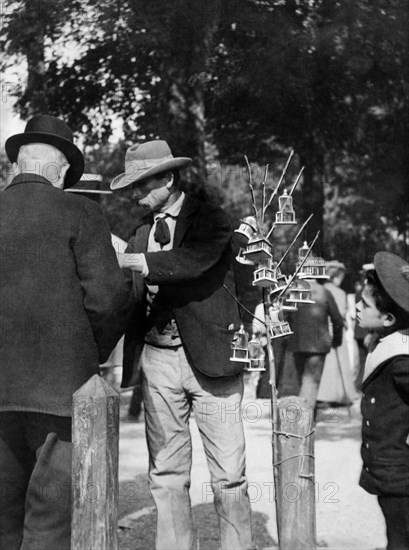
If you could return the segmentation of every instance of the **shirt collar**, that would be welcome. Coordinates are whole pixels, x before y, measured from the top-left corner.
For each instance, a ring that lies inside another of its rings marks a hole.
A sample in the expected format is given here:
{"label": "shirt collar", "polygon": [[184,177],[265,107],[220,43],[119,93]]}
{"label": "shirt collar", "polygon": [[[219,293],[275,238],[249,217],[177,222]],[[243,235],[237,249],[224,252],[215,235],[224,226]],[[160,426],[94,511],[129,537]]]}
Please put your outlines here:
{"label": "shirt collar", "polygon": [[52,186],[52,185],[51,181],[44,177],[40,175],[32,173],[24,173],[16,175],[7,187],[11,187],[11,186],[23,183],[40,183]]}
{"label": "shirt collar", "polygon": [[376,368],[387,360],[395,356],[402,355],[409,355],[409,332],[407,329],[402,331],[397,331],[387,336],[380,339],[374,350],[367,355],[363,380],[365,381]]}
{"label": "shirt collar", "polygon": [[154,217],[155,221],[158,217],[164,217],[169,216],[175,218],[178,216],[181,210],[183,202],[185,197],[185,193],[181,191],[181,194],[177,201],[170,206],[166,211],[154,213]]}

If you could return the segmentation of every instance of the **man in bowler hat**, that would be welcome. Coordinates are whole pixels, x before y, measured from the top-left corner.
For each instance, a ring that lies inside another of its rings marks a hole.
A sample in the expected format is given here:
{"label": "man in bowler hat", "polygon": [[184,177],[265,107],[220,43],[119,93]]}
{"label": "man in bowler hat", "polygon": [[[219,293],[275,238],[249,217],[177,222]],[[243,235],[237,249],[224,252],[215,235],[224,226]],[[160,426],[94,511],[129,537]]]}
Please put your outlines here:
{"label": "man in bowler hat", "polygon": [[[157,509],[156,549],[196,549],[189,491],[192,453],[189,419],[193,411],[202,438],[211,476],[211,487],[219,520],[221,549],[254,549],[250,520],[250,508],[245,471],[245,446],[241,412],[243,381],[240,363],[230,362],[231,325],[238,322],[238,307],[225,287],[234,289],[231,268],[231,229],[225,213],[221,209],[199,202],[182,191],[179,184],[180,170],[192,162],[188,157],[174,157],[166,141],[157,140],[130,147],[125,156],[125,172],[115,178],[111,184],[113,190],[132,186],[134,199],[150,211],[131,238],[126,254],[120,257],[123,266],[133,269],[134,318],[125,337],[123,386],[132,385],[137,378],[138,367],[142,369],[142,384],[149,455],[149,484]],[[203,495],[209,496],[207,488]]]}
{"label": "man in bowler hat", "polygon": [[125,329],[129,312],[128,290],[111,243],[110,233],[99,205],[80,196],[62,192],[78,181],[83,173],[84,161],[81,152],[74,144],[71,130],[64,122],[54,116],[40,115],[29,120],[23,133],[12,136],[6,141],[6,151],[16,176],[3,192],[0,203],[0,236],[1,242],[0,279],[1,327],[0,360],[0,550],[70,550],[71,509],[70,500],[71,478],[71,410],[73,393],[99,371],[99,364],[105,361]]}

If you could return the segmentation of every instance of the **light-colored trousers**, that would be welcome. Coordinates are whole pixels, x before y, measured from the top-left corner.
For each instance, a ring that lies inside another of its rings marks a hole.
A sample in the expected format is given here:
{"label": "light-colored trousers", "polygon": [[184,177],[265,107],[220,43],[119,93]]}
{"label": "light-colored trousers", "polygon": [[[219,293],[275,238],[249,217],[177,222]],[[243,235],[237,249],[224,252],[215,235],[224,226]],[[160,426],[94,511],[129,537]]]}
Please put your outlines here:
{"label": "light-colored trousers", "polygon": [[241,375],[218,378],[206,377],[189,365],[183,347],[172,349],[162,349],[146,344],[141,357],[143,395],[144,399],[147,437],[150,458],[149,471],[149,486],[157,508],[156,550],[189,550],[195,547],[195,533],[189,493],[192,458],[191,436],[188,423],[191,412],[194,414],[203,443],[211,478],[215,506],[219,518],[221,549],[255,549],[252,537],[250,505],[247,490],[247,480],[245,474],[245,445],[241,411],[241,403],[243,392],[243,379]]}

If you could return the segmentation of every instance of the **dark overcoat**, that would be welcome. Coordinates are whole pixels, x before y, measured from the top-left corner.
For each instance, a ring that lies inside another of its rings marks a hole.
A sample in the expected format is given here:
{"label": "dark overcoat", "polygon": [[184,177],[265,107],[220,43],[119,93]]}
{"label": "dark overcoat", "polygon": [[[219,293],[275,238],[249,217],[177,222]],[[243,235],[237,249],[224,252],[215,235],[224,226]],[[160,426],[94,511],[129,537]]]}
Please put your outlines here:
{"label": "dark overcoat", "polygon": [[[311,281],[311,299],[316,303],[312,304],[298,304],[298,308],[296,312],[291,312],[290,319],[290,326],[294,333],[290,338],[289,343],[289,350],[295,353],[328,354],[332,346],[337,348],[342,342],[343,320],[332,294],[323,286],[314,281]],[[333,335],[329,330],[329,318],[331,321]]]}
{"label": "dark overcoat", "polygon": [[0,237],[1,247],[0,272],[0,410],[36,411],[64,416],[71,416],[72,394],[94,374],[99,372],[99,364],[106,360],[119,338],[124,333],[130,310],[129,293],[112,245],[109,229],[98,204],[80,196],[63,192],[41,176],[24,174],[16,177],[0,196]]}
{"label": "dark overcoat", "polygon": [[379,364],[363,383],[362,388],[363,394],[361,404],[362,418],[362,442],[361,453],[363,461],[363,467],[360,479],[360,485],[369,493],[385,496],[404,496],[409,497],[409,355],[400,355],[388,359]]}
{"label": "dark overcoat", "polygon": [[[233,323],[237,327],[239,321],[237,304],[223,285],[227,286],[231,293],[235,294],[234,279],[231,269],[232,254],[231,249],[232,232],[226,215],[222,209],[202,203],[186,195],[176,223],[173,250],[146,253],[146,259],[149,270],[148,284],[159,285],[159,291],[155,299],[155,304],[164,310],[168,309],[176,321],[184,348],[194,367],[212,378],[237,374],[242,371],[242,364],[230,361],[233,330],[228,327]],[[133,284],[135,304],[133,320],[125,338],[123,388],[131,384],[138,367],[139,360],[144,344],[144,338],[149,322],[147,318],[146,285],[142,275],[133,272]],[[134,237],[130,240],[127,251],[137,253],[146,252],[149,234],[153,222],[153,218],[137,228]]]}

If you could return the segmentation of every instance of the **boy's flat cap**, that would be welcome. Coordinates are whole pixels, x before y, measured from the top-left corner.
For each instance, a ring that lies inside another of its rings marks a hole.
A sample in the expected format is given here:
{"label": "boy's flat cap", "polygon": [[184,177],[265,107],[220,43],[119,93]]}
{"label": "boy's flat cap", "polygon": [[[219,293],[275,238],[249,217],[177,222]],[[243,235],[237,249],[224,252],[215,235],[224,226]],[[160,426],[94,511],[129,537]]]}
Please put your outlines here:
{"label": "boy's flat cap", "polygon": [[388,252],[379,252],[375,255],[374,262],[375,270],[386,292],[394,302],[400,306],[404,310],[409,313],[409,264],[399,256]]}

